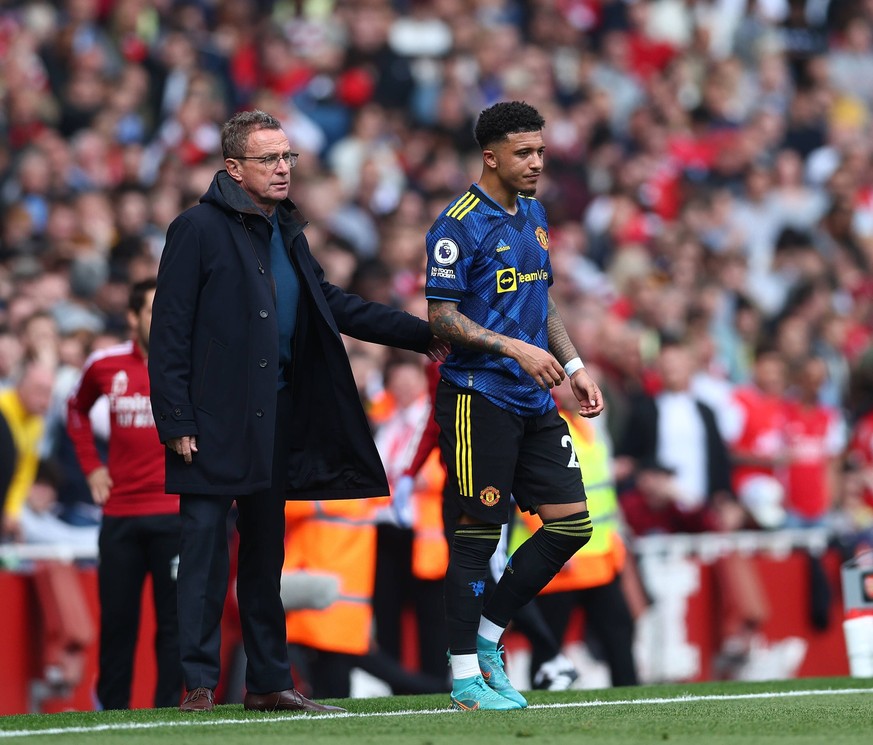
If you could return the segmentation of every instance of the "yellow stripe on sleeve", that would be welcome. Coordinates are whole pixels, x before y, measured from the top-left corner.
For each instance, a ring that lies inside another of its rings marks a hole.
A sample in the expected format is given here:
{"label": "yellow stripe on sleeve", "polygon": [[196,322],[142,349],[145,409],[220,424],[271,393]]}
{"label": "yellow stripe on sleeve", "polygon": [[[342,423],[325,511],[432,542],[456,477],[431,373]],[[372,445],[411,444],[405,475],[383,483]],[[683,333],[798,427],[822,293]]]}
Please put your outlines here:
{"label": "yellow stripe on sleeve", "polygon": [[459,221],[463,219],[469,212],[473,210],[480,201],[481,200],[477,197],[456,217]]}
{"label": "yellow stripe on sleeve", "polygon": [[448,210],[447,217],[457,217],[458,213],[472,200],[476,197],[470,192],[468,192],[458,200],[453,207]]}

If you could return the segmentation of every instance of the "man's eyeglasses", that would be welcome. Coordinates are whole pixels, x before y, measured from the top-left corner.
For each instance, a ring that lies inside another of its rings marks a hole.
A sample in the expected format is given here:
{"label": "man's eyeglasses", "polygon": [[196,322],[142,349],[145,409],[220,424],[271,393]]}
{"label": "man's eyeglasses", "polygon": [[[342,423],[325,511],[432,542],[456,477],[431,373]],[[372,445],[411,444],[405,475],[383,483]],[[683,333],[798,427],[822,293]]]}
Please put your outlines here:
{"label": "man's eyeglasses", "polygon": [[268,170],[275,170],[278,166],[280,159],[284,161],[290,168],[295,168],[300,154],[292,152],[286,152],[280,155],[274,154],[256,157],[252,156],[237,156],[233,159],[240,160],[260,161]]}

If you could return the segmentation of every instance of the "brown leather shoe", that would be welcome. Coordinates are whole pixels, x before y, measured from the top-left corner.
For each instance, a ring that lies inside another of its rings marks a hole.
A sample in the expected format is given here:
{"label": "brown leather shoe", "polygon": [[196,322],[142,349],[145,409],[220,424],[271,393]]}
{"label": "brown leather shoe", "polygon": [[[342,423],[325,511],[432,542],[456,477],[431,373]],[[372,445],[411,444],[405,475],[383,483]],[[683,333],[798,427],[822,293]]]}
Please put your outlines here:
{"label": "brown leather shoe", "polygon": [[309,700],[298,691],[293,688],[282,691],[260,694],[246,693],[244,700],[244,709],[258,711],[303,711],[325,713],[336,713],[343,712],[347,710],[335,706],[325,705]]}
{"label": "brown leather shoe", "polygon": [[214,690],[204,687],[198,687],[188,692],[179,708],[181,712],[187,712],[212,711],[214,707]]}

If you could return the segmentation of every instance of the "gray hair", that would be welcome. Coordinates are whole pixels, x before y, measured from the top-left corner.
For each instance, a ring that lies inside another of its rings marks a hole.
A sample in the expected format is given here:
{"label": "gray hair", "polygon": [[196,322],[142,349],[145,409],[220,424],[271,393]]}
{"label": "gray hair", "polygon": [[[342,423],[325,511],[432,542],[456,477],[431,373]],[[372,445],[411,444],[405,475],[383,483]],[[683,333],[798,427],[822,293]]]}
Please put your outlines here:
{"label": "gray hair", "polygon": [[279,120],[273,116],[260,110],[238,112],[222,126],[222,150],[224,158],[230,158],[244,155],[251,133],[262,129],[281,130],[282,126]]}

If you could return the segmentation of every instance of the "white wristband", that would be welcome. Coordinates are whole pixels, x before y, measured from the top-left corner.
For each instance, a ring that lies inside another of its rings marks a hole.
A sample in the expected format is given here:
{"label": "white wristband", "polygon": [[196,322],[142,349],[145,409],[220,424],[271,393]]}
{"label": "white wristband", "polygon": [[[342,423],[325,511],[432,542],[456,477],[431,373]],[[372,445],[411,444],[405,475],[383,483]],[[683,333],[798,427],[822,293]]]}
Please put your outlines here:
{"label": "white wristband", "polygon": [[571,378],[576,372],[585,367],[582,361],[579,357],[575,357],[569,361],[564,365],[564,370],[567,378]]}

